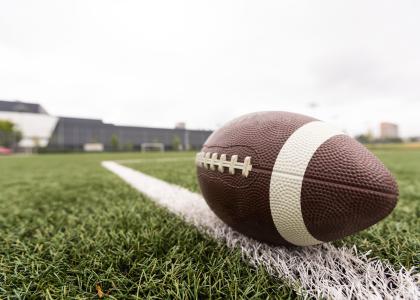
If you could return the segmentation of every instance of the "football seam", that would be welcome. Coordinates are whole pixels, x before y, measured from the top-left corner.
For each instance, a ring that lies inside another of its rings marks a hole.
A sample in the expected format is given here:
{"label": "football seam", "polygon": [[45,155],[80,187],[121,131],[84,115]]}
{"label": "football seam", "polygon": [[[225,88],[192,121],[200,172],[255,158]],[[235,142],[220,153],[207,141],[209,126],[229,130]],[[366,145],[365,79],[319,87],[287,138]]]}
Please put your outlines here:
{"label": "football seam", "polygon": [[302,176],[291,173],[270,171],[270,170],[265,169],[261,168],[253,168],[252,172],[251,173],[255,172],[256,173],[260,172],[263,173],[271,174],[275,173],[275,174],[298,178],[303,178],[304,181],[309,181],[317,183],[322,183],[330,185],[336,187],[349,188],[353,190],[364,192],[370,192],[375,194],[384,196],[389,197],[394,197],[399,195],[399,193],[391,193],[383,192],[376,190],[370,189],[360,186],[348,184],[341,183],[328,180],[322,180],[315,178],[306,176]]}

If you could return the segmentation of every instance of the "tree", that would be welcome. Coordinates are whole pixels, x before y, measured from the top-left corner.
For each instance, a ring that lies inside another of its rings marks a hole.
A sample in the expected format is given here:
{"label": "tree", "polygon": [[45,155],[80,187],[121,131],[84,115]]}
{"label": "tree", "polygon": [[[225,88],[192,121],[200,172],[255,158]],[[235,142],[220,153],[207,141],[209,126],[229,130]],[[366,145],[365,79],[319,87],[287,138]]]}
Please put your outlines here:
{"label": "tree", "polygon": [[19,142],[22,138],[22,134],[15,126],[15,124],[7,120],[0,120],[0,145],[6,147],[15,147]]}
{"label": "tree", "polygon": [[372,139],[368,136],[370,135],[365,134],[361,134],[356,136],[355,135],[355,139],[359,141],[360,143],[365,144],[372,142]]}
{"label": "tree", "polygon": [[119,140],[117,135],[115,134],[113,134],[111,138],[111,145],[112,151],[118,151],[119,149]]}
{"label": "tree", "polygon": [[129,152],[133,151],[133,143],[130,141],[124,145],[124,150],[129,151]]}
{"label": "tree", "polygon": [[181,141],[179,136],[175,135],[172,140],[172,146],[173,150],[177,151],[180,150],[181,150]]}

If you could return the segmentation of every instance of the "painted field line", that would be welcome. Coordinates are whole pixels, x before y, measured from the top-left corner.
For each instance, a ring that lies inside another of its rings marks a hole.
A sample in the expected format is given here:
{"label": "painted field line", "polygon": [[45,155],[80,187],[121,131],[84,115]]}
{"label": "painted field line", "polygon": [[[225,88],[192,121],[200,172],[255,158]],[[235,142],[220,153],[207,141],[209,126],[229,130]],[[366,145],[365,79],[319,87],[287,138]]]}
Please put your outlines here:
{"label": "painted field line", "polygon": [[358,253],[357,248],[337,248],[329,243],[315,246],[291,249],[269,246],[246,237],[232,230],[213,214],[205,202],[201,195],[189,191],[183,188],[166,182],[110,161],[105,161],[101,164],[136,189],[172,212],[182,217],[185,221],[194,225],[202,232],[224,243],[230,248],[240,249],[243,257],[251,266],[262,266],[273,276],[289,284],[300,294],[306,297],[322,297],[338,299],[420,299],[419,275],[415,273],[415,269],[409,270],[402,268],[397,270],[388,263],[375,259],[368,258],[367,254]]}

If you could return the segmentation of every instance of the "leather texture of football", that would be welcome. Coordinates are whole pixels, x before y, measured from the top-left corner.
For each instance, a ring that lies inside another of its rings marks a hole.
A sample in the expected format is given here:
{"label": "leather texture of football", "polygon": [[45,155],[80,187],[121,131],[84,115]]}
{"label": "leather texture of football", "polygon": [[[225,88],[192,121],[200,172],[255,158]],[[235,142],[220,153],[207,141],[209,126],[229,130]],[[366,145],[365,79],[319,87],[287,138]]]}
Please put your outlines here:
{"label": "leather texture of football", "polygon": [[306,246],[339,239],[364,229],[376,223],[388,215],[395,207],[398,197],[398,187],[392,175],[382,163],[368,150],[354,139],[321,121],[299,114],[284,112],[259,112],[242,116],[226,124],[211,135],[196,158],[198,180],[202,193],[208,204],[218,217],[234,229],[252,238],[275,245],[291,245]]}

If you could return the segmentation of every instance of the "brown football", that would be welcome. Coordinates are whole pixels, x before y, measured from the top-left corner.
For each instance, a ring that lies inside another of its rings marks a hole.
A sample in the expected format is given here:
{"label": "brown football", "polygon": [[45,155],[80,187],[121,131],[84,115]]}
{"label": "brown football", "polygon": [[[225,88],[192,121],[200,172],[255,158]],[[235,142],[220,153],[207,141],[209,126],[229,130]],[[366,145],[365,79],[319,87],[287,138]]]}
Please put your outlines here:
{"label": "brown football", "polygon": [[306,246],[339,239],[369,227],[385,217],[392,211],[396,204],[398,196],[398,189],[395,179],[383,164],[361,144],[347,135],[322,122],[307,116],[285,112],[259,112],[246,115],[229,122],[211,135],[196,158],[198,180],[202,193],[208,204],[218,217],[234,229],[254,239],[276,245],[293,245]]}

